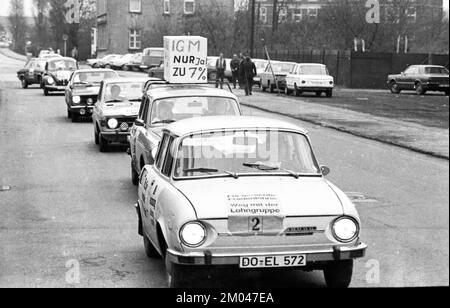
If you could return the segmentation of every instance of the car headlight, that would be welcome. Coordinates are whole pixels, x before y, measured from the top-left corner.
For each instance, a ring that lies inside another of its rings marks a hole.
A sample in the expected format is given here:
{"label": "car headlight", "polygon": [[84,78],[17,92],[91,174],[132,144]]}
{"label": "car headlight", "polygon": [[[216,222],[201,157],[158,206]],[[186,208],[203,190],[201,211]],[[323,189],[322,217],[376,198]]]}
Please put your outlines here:
{"label": "car headlight", "polygon": [[342,217],[338,219],[333,223],[332,229],[334,237],[339,241],[344,243],[348,243],[354,241],[359,235],[359,226],[355,219],[348,217]]}
{"label": "car headlight", "polygon": [[112,118],[113,119],[109,119],[107,123],[109,128],[111,129],[115,129],[117,128],[119,123],[118,122],[116,119]]}
{"label": "car headlight", "polygon": [[198,222],[189,222],[182,227],[180,233],[180,238],[183,244],[189,247],[195,248],[200,246],[203,245],[206,240],[206,230],[204,226],[200,223]]}
{"label": "car headlight", "polygon": [[79,96],[75,96],[72,98],[72,102],[75,104],[79,104],[81,101],[81,97]]}
{"label": "car headlight", "polygon": [[49,77],[47,80],[48,84],[54,84],[55,82],[54,78],[53,77]]}

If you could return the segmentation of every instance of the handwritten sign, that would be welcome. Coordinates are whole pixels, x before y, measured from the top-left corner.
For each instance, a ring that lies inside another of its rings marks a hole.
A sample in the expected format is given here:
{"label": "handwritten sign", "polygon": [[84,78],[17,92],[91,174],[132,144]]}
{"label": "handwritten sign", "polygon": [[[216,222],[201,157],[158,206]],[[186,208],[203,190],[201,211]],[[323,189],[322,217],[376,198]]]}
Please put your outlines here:
{"label": "handwritten sign", "polygon": [[207,39],[199,36],[166,36],[164,39],[165,56],[164,61],[165,68],[164,79],[170,83],[208,83],[207,60]]}

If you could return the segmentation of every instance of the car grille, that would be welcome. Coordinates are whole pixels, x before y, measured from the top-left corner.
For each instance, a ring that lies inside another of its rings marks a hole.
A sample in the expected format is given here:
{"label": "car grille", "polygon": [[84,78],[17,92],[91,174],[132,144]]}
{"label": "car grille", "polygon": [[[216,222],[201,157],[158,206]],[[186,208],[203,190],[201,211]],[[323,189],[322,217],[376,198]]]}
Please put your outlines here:
{"label": "car grille", "polygon": [[58,86],[67,86],[69,81],[66,79],[61,79],[63,80],[59,80],[56,82]]}
{"label": "car grille", "polygon": [[130,128],[132,128],[137,117],[125,117],[123,118],[116,118],[119,124],[118,123],[118,127],[121,131],[126,132],[130,130]]}

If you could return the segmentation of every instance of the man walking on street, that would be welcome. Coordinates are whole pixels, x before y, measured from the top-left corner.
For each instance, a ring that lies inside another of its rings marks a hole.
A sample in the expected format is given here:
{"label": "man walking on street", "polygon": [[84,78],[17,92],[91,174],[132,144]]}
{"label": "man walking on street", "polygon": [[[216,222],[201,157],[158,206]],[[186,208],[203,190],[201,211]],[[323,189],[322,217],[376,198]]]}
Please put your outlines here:
{"label": "man walking on street", "polygon": [[72,57],[72,58],[78,61],[78,50],[76,46],[72,49],[71,53]]}
{"label": "man walking on street", "polygon": [[232,73],[232,80],[234,88],[235,89],[236,89],[236,85],[239,80],[239,73],[240,63],[241,61],[236,54],[234,55],[233,56],[233,60],[232,60],[230,65]]}
{"label": "man walking on street", "polygon": [[245,90],[246,96],[252,95],[253,81],[254,77],[257,75],[257,71],[256,66],[252,61],[250,57],[246,57],[241,66],[242,66],[242,70],[245,78]]}
{"label": "man walking on street", "polygon": [[226,65],[226,61],[224,58],[224,57],[223,53],[221,53],[219,58],[216,63],[216,69],[217,75],[216,84],[216,88],[218,88],[220,82],[220,88],[223,89],[223,85],[225,76]]}

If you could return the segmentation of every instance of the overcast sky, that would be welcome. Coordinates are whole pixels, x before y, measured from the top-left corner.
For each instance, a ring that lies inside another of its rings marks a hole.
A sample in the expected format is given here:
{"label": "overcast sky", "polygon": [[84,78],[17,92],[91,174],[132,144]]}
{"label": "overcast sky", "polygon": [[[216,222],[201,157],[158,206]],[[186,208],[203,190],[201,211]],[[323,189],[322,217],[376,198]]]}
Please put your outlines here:
{"label": "overcast sky", "polygon": [[[9,11],[9,0],[1,0],[2,5],[0,7],[0,16],[4,16],[8,15]],[[32,4],[32,0],[23,0],[25,3],[26,9],[26,13],[28,16],[32,16],[31,8]],[[449,6],[449,0],[443,0],[444,2],[444,6],[447,12],[448,12]],[[242,0],[236,0],[236,4],[237,3],[240,1],[244,1]],[[148,0],[144,0],[144,1],[148,1]],[[154,1],[152,0],[150,0],[150,1]],[[63,1],[65,0],[60,0]]]}

